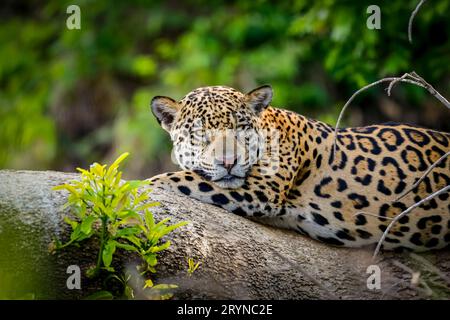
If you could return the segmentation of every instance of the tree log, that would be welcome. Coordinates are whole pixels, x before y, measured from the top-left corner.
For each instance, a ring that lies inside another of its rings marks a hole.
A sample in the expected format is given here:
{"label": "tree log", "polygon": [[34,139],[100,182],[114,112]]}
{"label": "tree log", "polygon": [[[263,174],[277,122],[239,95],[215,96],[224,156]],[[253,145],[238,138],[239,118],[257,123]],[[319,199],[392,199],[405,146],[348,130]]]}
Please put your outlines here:
{"label": "tree log", "polygon": [[[189,220],[190,224],[175,231],[166,237],[171,240],[172,246],[161,254],[154,282],[178,284],[179,288],[174,298],[203,299],[385,299],[389,298],[410,299],[426,297],[430,292],[410,284],[412,275],[401,266],[407,266],[414,271],[424,271],[417,255],[389,253],[382,254],[376,262],[371,259],[373,248],[357,249],[336,248],[326,245],[289,231],[273,228],[227,212],[219,208],[182,196],[154,189],[151,193],[152,199],[161,203],[152,211],[157,221],[169,216],[173,222]],[[50,255],[48,247],[54,237],[67,241],[69,229],[63,218],[68,209],[62,210],[68,194],[64,191],[52,191],[52,187],[80,176],[75,174],[48,171],[42,172],[2,170],[0,174],[0,285],[0,298],[18,298],[32,294],[37,298],[75,299],[84,297],[100,288],[100,283],[86,278],[85,272],[89,266],[95,263],[97,249],[95,240],[89,240],[81,247],[71,247]],[[444,282],[450,278],[450,254],[448,249],[419,255],[436,268]],[[68,277],[67,268],[71,265],[80,266],[82,273],[81,289],[68,289],[66,283]],[[368,265],[377,265],[381,271],[381,289],[368,289],[367,280],[370,275],[367,271]],[[186,273],[188,257],[201,262],[200,268],[189,278]],[[117,256],[117,264],[124,266],[137,259],[131,254],[123,253]]]}

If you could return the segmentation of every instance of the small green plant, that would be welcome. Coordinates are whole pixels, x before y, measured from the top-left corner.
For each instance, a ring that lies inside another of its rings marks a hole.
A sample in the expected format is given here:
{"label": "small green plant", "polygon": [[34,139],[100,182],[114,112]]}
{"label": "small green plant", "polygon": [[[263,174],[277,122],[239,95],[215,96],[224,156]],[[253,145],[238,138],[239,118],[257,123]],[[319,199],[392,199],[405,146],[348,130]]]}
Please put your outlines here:
{"label": "small green plant", "polygon": [[[121,181],[122,173],[119,169],[119,164],[130,154],[124,153],[109,167],[95,163],[91,165],[89,170],[77,169],[81,174],[81,180],[73,180],[68,183],[55,187],[54,190],[66,190],[70,193],[65,207],[71,207],[74,217],[64,217],[65,222],[71,226],[72,231],[69,239],[65,244],[55,239],[54,250],[62,249],[70,245],[79,245],[83,241],[92,237],[98,237],[100,243],[96,262],[94,266],[87,271],[87,277],[97,277],[101,271],[114,273],[115,271],[112,265],[114,255],[117,249],[135,252],[143,259],[138,268],[142,276],[148,272],[156,273],[157,254],[170,246],[170,241],[161,242],[162,237],[179,227],[188,224],[184,222],[168,225],[169,217],[157,223],[148,208],[158,206],[158,202],[149,202],[149,188],[138,189],[147,185],[149,181]],[[116,277],[124,284],[129,280],[127,277]]]}
{"label": "small green plant", "polygon": [[187,272],[188,276],[192,276],[192,275],[199,267],[201,263],[201,262],[194,263],[196,262],[192,259],[194,258],[189,258],[188,261],[188,268]]}
{"label": "small green plant", "polygon": [[143,288],[144,289],[144,293],[147,298],[151,300],[166,300],[172,298],[173,294],[169,291],[177,288],[177,286],[172,284],[160,284],[154,285],[152,281],[149,279],[147,279]]}

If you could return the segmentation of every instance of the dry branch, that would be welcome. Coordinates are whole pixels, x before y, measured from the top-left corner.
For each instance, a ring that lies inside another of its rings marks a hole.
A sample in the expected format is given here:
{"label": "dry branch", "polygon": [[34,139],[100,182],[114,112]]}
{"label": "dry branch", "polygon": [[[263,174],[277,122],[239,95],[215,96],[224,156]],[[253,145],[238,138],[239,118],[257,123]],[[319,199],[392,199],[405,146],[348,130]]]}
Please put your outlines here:
{"label": "dry branch", "polygon": [[412,27],[413,21],[415,17],[420,9],[420,8],[424,3],[427,0],[421,0],[418,4],[415,9],[412,13],[409,20],[408,27],[408,39],[411,44],[412,42]]}
{"label": "dry branch", "polygon": [[396,202],[398,201],[404,197],[417,187],[428,175],[430,172],[446,158],[450,155],[450,152],[448,152],[445,154],[431,165],[428,168],[418,181],[411,187],[408,189],[401,195],[396,199],[392,202]]}
{"label": "dry branch", "polygon": [[[368,275],[365,269],[372,264],[371,249],[351,249],[331,247],[289,231],[269,227],[229,213],[219,208],[182,196],[157,190],[151,192],[152,201],[158,201],[161,205],[154,210],[155,219],[159,220],[169,217],[175,222],[188,219],[192,223],[170,234],[172,245],[160,258],[155,283],[176,283],[181,288],[175,294],[175,298],[270,299],[381,299],[385,290],[402,279],[390,262],[391,257],[404,259],[400,256],[388,252],[377,263],[382,272],[382,290],[369,290],[366,285]],[[37,297],[65,299],[81,298],[98,289],[100,284],[91,282],[84,277],[84,272],[95,260],[96,248],[91,240],[82,248],[70,248],[49,256],[48,245],[54,236],[67,239],[69,231],[62,219],[67,212],[61,209],[67,195],[64,191],[51,191],[52,187],[79,176],[60,172],[0,171],[0,249],[0,278],[5,275],[16,275],[26,279],[33,274],[37,275],[41,287],[49,288]],[[67,266],[79,265],[83,273],[81,290],[67,290]],[[438,254],[428,253],[437,262],[436,266],[449,276],[450,251],[443,251]],[[203,263],[191,277],[186,277],[187,257]],[[386,298],[415,298],[415,292],[394,291],[387,293]],[[120,254],[116,267],[125,266],[137,258],[130,254]],[[16,262],[18,253],[26,255],[26,263],[33,272],[24,272],[26,266],[21,259]]]}
{"label": "dry branch", "polygon": [[333,159],[336,159],[335,154],[336,154],[338,130],[343,116],[347,108],[357,95],[359,95],[363,91],[375,86],[381,83],[388,82],[390,83],[388,89],[387,87],[387,92],[390,97],[391,91],[394,85],[399,82],[403,82],[417,85],[425,89],[448,108],[450,109],[450,102],[438,92],[438,91],[415,72],[414,71],[410,73],[406,73],[400,77],[390,77],[384,78],[363,87],[358,90],[348,99],[343,108],[342,108],[337,120],[334,131],[333,150]]}
{"label": "dry branch", "polygon": [[[363,91],[374,86],[384,82],[390,82],[386,92],[390,97],[392,88],[399,82],[404,82],[414,84],[425,89],[445,106],[450,109],[450,102],[443,96],[429,83],[415,72],[413,71],[409,73],[406,73],[400,77],[391,77],[382,79],[365,86],[354,93],[345,104],[340,113],[337,120],[334,131],[333,148],[332,152],[334,161],[336,160],[337,139],[338,133],[338,129],[344,113],[355,97]],[[450,190],[450,186],[447,186],[414,204],[393,218],[387,228],[384,232],[378,243],[373,255],[374,259],[380,251],[383,242],[394,224],[404,216],[417,207],[439,195],[449,191]],[[394,202],[400,199],[413,190],[432,170],[438,164],[450,154],[447,153],[430,166],[422,177],[402,195],[393,201]],[[414,17],[424,0],[422,0],[413,13],[412,18]],[[374,214],[363,212],[359,212],[354,215],[362,214],[367,215],[372,215]]]}

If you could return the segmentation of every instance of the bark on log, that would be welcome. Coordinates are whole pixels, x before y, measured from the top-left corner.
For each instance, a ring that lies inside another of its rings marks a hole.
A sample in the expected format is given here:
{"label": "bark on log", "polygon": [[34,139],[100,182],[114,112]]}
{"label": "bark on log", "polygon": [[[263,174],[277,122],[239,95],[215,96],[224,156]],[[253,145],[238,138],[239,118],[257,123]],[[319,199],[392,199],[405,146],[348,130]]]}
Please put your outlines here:
{"label": "bark on log", "polygon": [[[157,282],[178,284],[180,288],[174,298],[271,299],[357,299],[412,298],[422,297],[421,292],[409,287],[411,275],[397,266],[399,261],[416,270],[409,254],[384,254],[375,262],[371,260],[372,249],[348,249],[331,247],[289,231],[269,227],[229,213],[219,208],[201,203],[193,199],[153,189],[151,195],[153,200],[159,201],[161,205],[153,210],[157,221],[170,216],[173,222],[189,220],[191,224],[177,230],[169,236],[173,245],[162,254],[158,265]],[[60,207],[65,203],[67,194],[63,191],[51,191],[52,187],[79,176],[75,174],[47,171],[41,172],[2,170],[0,174],[0,284],[0,297],[18,297],[23,294],[34,293],[37,298],[51,298],[64,299],[81,298],[98,289],[99,284],[86,279],[84,272],[96,259],[95,243],[91,242],[81,248],[71,248],[50,256],[48,246],[53,237],[67,239],[69,229],[62,219],[65,213]],[[439,251],[421,255],[442,272],[441,276],[450,277],[450,251]],[[66,286],[68,265],[79,265],[82,271],[82,281],[81,290],[69,290]],[[367,266],[377,264],[381,269],[381,290],[368,290],[367,285]],[[203,263],[191,278],[186,276],[188,256]],[[136,258],[132,255],[122,254],[118,260],[124,265]]]}

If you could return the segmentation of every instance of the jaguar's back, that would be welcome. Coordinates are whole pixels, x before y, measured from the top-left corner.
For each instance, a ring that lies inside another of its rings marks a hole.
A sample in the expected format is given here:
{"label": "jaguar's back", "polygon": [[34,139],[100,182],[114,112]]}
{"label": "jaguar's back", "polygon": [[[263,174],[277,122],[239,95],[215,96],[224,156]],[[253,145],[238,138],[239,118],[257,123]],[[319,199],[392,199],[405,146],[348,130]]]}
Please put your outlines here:
{"label": "jaguar's back", "polygon": [[[339,130],[336,157],[332,158],[334,137],[332,128],[319,122],[312,121],[317,133],[311,142],[312,148],[311,161],[308,165],[309,169],[302,170],[289,197],[303,207],[307,218],[304,225],[313,225],[314,238],[334,244],[349,246],[359,246],[376,242],[381,236],[393,218],[412,205],[450,184],[450,157],[442,160],[420,184],[405,196],[398,200],[407,190],[417,182],[430,166],[450,151],[450,135],[432,130],[407,125],[395,124],[376,125],[358,128],[350,128]],[[383,244],[385,250],[401,246],[419,251],[428,249],[445,247],[450,241],[450,206],[449,193],[446,192],[422,204],[399,220],[391,229]],[[311,227],[306,226],[302,231],[308,234]],[[296,199],[296,194],[301,194],[300,199]]]}

